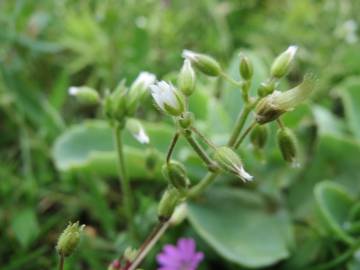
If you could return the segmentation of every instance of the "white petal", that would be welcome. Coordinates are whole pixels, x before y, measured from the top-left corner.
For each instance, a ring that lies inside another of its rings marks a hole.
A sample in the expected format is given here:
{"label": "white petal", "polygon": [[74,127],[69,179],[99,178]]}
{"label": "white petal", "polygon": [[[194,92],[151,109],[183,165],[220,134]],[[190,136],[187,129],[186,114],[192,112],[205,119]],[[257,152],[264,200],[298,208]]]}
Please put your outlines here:
{"label": "white petal", "polygon": [[182,55],[182,57],[190,60],[195,60],[196,58],[196,53],[192,52],[194,51],[188,50],[183,50]]}
{"label": "white petal", "polygon": [[246,172],[242,166],[241,165],[238,169],[238,173],[241,179],[246,182],[247,181],[251,181],[253,180],[253,176],[251,175],[247,172]]}
{"label": "white petal", "polygon": [[77,95],[79,91],[79,87],[72,86],[72,88],[71,86],[68,90],[68,93],[71,95]]}
{"label": "white petal", "polygon": [[292,45],[288,47],[287,51],[290,55],[292,59],[295,55],[298,49],[298,46],[294,45]]}
{"label": "white petal", "polygon": [[144,144],[148,144],[150,140],[148,136],[145,132],[145,130],[141,127],[138,133],[134,134],[134,136],[140,143]]}

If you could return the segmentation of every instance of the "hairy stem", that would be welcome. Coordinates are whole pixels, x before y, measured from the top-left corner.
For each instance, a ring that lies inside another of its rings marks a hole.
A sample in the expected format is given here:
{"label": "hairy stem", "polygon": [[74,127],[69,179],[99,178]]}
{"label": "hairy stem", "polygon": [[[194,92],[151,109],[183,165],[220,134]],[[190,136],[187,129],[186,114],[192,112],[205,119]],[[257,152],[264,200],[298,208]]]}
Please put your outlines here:
{"label": "hairy stem", "polygon": [[208,170],[213,170],[216,166],[216,165],[211,159],[203,148],[197,141],[193,136],[191,131],[190,130],[186,130],[184,133],[184,135],[187,140],[194,150],[207,166],[210,169]]}
{"label": "hairy stem", "polygon": [[131,190],[128,177],[126,171],[124,156],[123,152],[122,133],[122,128],[118,125],[114,127],[114,136],[115,142],[118,158],[118,169],[119,179],[123,195],[123,203],[129,231],[131,237],[134,241],[136,238],[136,233],[133,218],[133,206]]}
{"label": "hairy stem", "polygon": [[234,146],[244,126],[248,116],[251,111],[252,107],[253,106],[247,105],[245,105],[245,106],[239,115],[237,120],[236,121],[234,129],[231,135],[227,145],[230,147]]}
{"label": "hairy stem", "polygon": [[214,149],[216,149],[216,146],[207,138],[197,129],[195,127],[191,127],[191,130],[195,133],[209,146]]}
{"label": "hairy stem", "polygon": [[234,149],[237,149],[249,133],[256,125],[257,124],[256,121],[253,121],[253,122],[244,132],[239,138],[237,141],[234,146]]}
{"label": "hairy stem", "polygon": [[169,225],[169,221],[165,222],[159,222],[158,224],[152,233],[151,233],[149,238],[144,244],[137,255],[135,259],[125,270],[134,270],[137,268],[144,258],[156,243],[165,232]]}

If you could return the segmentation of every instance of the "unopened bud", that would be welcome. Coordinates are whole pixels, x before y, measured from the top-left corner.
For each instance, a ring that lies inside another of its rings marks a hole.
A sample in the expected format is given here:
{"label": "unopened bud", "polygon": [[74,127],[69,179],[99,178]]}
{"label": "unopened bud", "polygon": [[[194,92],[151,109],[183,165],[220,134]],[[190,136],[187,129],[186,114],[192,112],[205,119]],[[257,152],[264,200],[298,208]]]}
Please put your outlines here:
{"label": "unopened bud", "polygon": [[174,116],[178,116],[185,111],[185,99],[184,95],[171,84],[165,82],[165,81],[161,81],[150,85],[150,87],[152,96],[157,106],[163,111],[169,114]]}
{"label": "unopened bud", "polygon": [[275,82],[273,81],[269,81],[267,82],[261,83],[257,91],[259,96],[262,97],[264,97],[272,93],[275,89]]}
{"label": "unopened bud", "polygon": [[94,89],[86,86],[81,86],[79,87],[71,86],[68,91],[70,95],[75,96],[77,100],[81,103],[85,105],[89,105],[98,104],[100,99],[99,96],[98,92]]}
{"label": "unopened bud", "polygon": [[242,162],[240,158],[231,148],[223,146],[224,147],[218,147],[215,152],[213,157],[214,159],[218,164],[222,170],[229,172],[238,176],[243,182],[250,181],[254,178],[250,174],[246,172],[243,166]]}
{"label": "unopened bud", "polygon": [[190,112],[186,112],[182,114],[178,119],[178,121],[180,125],[183,129],[185,129],[189,128],[192,124],[194,120],[194,117],[192,113]]}
{"label": "unopened bud", "polygon": [[107,270],[120,270],[121,268],[121,264],[119,260],[118,259],[116,259],[113,261],[112,262],[108,267]]}
{"label": "unopened bud", "polygon": [[147,169],[151,172],[153,172],[156,167],[157,163],[159,159],[159,155],[156,149],[152,147],[148,148],[147,147],[145,154],[146,158],[145,159],[145,165]]}
{"label": "unopened bud", "polygon": [[176,208],[172,216],[171,215],[170,224],[174,226],[181,224],[184,221],[187,216],[187,207],[186,203],[180,203]]}
{"label": "unopened bud", "polygon": [[84,225],[79,226],[79,222],[75,222],[77,223],[69,223],[69,224],[62,233],[59,238],[57,244],[56,249],[60,255],[66,257],[71,255],[74,251],[78,245],[80,241],[80,234],[84,227]]}
{"label": "unopened bud", "polygon": [[195,82],[196,78],[195,73],[192,67],[191,63],[189,59],[185,59],[182,67],[178,77],[178,86],[180,90],[181,91],[182,91],[184,95],[189,96],[194,92],[195,88]]}
{"label": "unopened bud", "polygon": [[164,222],[169,220],[173,213],[181,197],[179,192],[178,192],[176,188],[169,186],[165,191],[162,197],[158,206],[158,217],[160,221]]}
{"label": "unopened bud", "polygon": [[292,131],[288,128],[282,128],[278,130],[277,135],[277,140],[282,156],[284,160],[290,163],[295,164],[297,163],[297,141],[295,136]]}
{"label": "unopened bud", "polygon": [[284,52],[277,57],[274,61],[271,68],[271,75],[276,78],[280,78],[284,76],[288,71],[297,51],[298,47],[293,45],[292,45]]}
{"label": "unopened bud", "polygon": [[268,134],[268,130],[266,126],[264,125],[256,125],[254,129],[252,131],[250,135],[250,140],[254,147],[258,149],[262,149],[265,145],[267,140]]}
{"label": "unopened bud", "polygon": [[131,133],[134,138],[142,144],[147,144],[151,141],[150,140],[143,127],[141,123],[141,122],[134,118],[128,118],[126,122],[126,129]]}
{"label": "unopened bud", "polygon": [[155,75],[148,72],[141,72],[132,84],[128,93],[127,100],[127,114],[130,116],[134,114],[137,108],[139,103],[142,101],[143,97],[145,94],[150,85],[154,83],[156,81],[156,77]]}
{"label": "unopened bud", "polygon": [[311,75],[306,75],[303,82],[299,85],[285,92],[275,91],[272,94],[265,97],[259,102],[255,109],[256,113],[256,120],[259,124],[263,124],[277,119],[281,115],[286,112],[291,110],[302,102],[309,97],[314,88],[315,84],[315,77]]}
{"label": "unopened bud", "polygon": [[126,115],[126,97],[127,91],[124,80],[122,80],[118,85],[115,90],[111,93],[107,93],[105,97],[104,104],[104,108],[105,114],[108,118],[112,120],[116,120],[120,122],[123,122],[124,118]]}
{"label": "unopened bud", "polygon": [[249,80],[252,78],[253,74],[253,68],[252,64],[250,60],[247,56],[241,55],[240,64],[239,68],[240,72],[241,75],[244,80]]}
{"label": "unopened bud", "polygon": [[184,166],[180,163],[176,161],[172,160],[163,165],[162,172],[164,176],[170,183],[173,186],[181,192],[186,190],[190,184],[190,182],[187,176],[186,170]]}
{"label": "unopened bud", "polygon": [[135,249],[131,247],[127,247],[125,250],[123,255],[126,261],[129,262],[133,262],[137,255],[138,255],[138,251]]}
{"label": "unopened bud", "polygon": [[198,53],[188,50],[184,50],[182,54],[184,58],[189,60],[193,66],[206,75],[215,77],[221,75],[222,71],[220,64],[213,58],[207,55]]}

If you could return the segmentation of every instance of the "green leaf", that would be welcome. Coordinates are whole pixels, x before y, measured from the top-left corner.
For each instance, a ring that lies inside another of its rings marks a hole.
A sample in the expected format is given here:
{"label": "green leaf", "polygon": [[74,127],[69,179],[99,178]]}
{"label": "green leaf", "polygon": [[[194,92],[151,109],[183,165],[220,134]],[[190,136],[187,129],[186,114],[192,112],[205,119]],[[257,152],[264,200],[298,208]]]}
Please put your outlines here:
{"label": "green leaf", "polygon": [[30,245],[33,240],[35,240],[39,233],[39,226],[36,214],[33,209],[25,209],[16,213],[13,217],[11,223],[11,227],[17,239],[23,247],[26,247]]}
{"label": "green leaf", "polygon": [[[53,156],[57,169],[64,171],[74,170],[95,172],[101,175],[116,175],[116,154],[113,141],[112,130],[106,121],[88,121],[72,127],[58,137],[54,145],[53,152]],[[144,152],[147,146],[141,145],[127,132],[124,136],[126,163],[130,177],[135,178],[147,179],[156,177],[161,179],[160,167],[163,160],[160,159],[153,174],[146,169],[146,156]],[[165,152],[171,139],[173,132],[172,128],[162,124],[146,123],[142,123],[150,138],[151,144],[159,151]]]}
{"label": "green leaf", "polygon": [[346,234],[343,228],[346,224],[349,213],[350,210],[355,201],[347,191],[344,187],[334,182],[325,181],[317,184],[314,191],[316,203],[319,211],[319,216],[329,232],[336,235],[347,242],[351,242],[352,241],[349,235]]}
{"label": "green leaf", "polygon": [[262,267],[271,265],[289,256],[288,246],[292,237],[292,233],[291,228],[287,214],[284,210],[272,211],[266,208],[266,204],[259,195],[254,193],[225,188],[217,188],[206,193],[204,198],[196,202],[190,202],[188,206],[188,216],[191,223],[200,236],[218,252],[222,256],[232,262],[248,267]]}
{"label": "green leaf", "polygon": [[305,164],[302,172],[295,183],[290,187],[289,194],[289,205],[294,209],[294,214],[300,217],[308,216],[312,212],[314,200],[313,195],[313,189],[317,183],[329,179],[341,184],[348,188],[349,192],[354,195],[358,195],[360,192],[360,187],[357,182],[360,178],[360,172],[358,169],[360,166],[360,144],[357,142],[344,137],[328,133],[324,133],[319,136],[317,145],[314,151],[314,157]]}
{"label": "green leaf", "polygon": [[339,86],[338,92],[343,102],[345,113],[346,121],[351,130],[356,137],[360,139],[360,78],[356,77],[354,78],[349,78]]}

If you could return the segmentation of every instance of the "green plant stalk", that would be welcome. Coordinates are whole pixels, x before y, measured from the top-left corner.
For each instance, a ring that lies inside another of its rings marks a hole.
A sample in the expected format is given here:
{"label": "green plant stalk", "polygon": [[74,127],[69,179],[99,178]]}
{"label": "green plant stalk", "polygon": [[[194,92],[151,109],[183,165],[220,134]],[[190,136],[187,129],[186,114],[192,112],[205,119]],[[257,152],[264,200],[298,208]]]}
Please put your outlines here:
{"label": "green plant stalk", "polygon": [[136,234],[133,217],[133,206],[132,195],[128,177],[126,171],[124,156],[123,151],[122,134],[122,130],[121,126],[117,125],[114,128],[114,136],[117,154],[118,156],[118,171],[120,184],[122,189],[123,197],[123,201],[125,212],[127,222],[130,235],[133,240],[137,239],[136,238]]}
{"label": "green plant stalk", "polygon": [[213,162],[206,152],[193,136],[191,131],[189,130],[187,130],[183,132],[183,133],[186,139],[194,150],[207,166],[209,169],[210,170],[214,169],[216,166],[215,162]]}
{"label": "green plant stalk", "polygon": [[192,126],[191,129],[194,133],[195,133],[209,146],[214,149],[216,149],[216,146],[208,139],[202,134],[199,130]]}
{"label": "green plant stalk", "polygon": [[247,104],[240,113],[236,121],[236,123],[233,131],[227,144],[229,147],[233,147],[241,132],[244,126],[248,116],[254,106]]}
{"label": "green plant stalk", "polygon": [[179,132],[176,132],[172,140],[169,148],[167,154],[166,158],[166,162],[169,163],[170,159],[174,149],[179,137]]}
{"label": "green plant stalk", "polygon": [[257,124],[256,121],[253,121],[253,122],[244,132],[239,138],[235,144],[234,147],[234,149],[237,149],[246,137],[250,132],[256,125]]}

